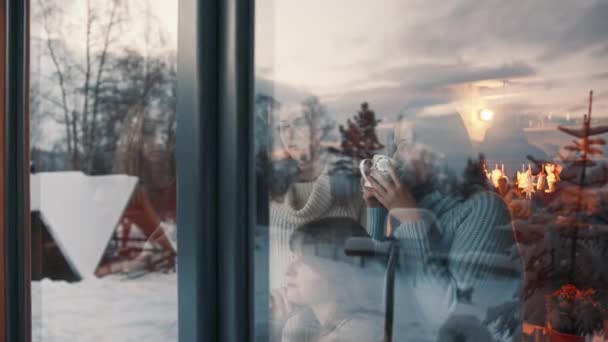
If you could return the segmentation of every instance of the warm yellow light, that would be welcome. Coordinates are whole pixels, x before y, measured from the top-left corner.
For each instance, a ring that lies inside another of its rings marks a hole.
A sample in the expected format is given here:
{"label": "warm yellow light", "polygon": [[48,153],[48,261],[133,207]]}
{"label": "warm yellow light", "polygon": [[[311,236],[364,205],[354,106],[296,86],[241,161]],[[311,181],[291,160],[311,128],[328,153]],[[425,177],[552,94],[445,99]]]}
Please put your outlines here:
{"label": "warm yellow light", "polygon": [[494,112],[488,109],[483,109],[479,111],[479,116],[480,120],[485,121],[492,121],[494,116]]}

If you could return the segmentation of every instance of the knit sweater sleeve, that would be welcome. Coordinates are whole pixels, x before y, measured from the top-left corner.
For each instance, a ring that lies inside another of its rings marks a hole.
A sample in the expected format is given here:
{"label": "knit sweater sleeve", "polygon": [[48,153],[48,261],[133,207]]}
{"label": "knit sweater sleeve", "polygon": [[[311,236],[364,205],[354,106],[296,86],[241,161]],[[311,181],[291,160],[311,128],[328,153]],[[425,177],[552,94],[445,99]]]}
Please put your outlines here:
{"label": "knit sweater sleeve", "polygon": [[386,239],[385,232],[388,210],[382,206],[377,208],[367,208],[366,214],[367,218],[367,226],[368,234],[375,240],[381,241]]}
{"label": "knit sweater sleeve", "polygon": [[449,263],[451,271],[454,274],[460,288],[473,288],[481,281],[489,275],[493,275],[501,270],[518,265],[518,262],[508,262],[511,250],[515,243],[508,209],[502,200],[492,193],[481,193],[471,199],[469,208],[470,212],[458,227],[451,242],[449,252]]}
{"label": "knit sweater sleeve", "polygon": [[[501,199],[490,193],[479,193],[453,209],[459,212],[452,212],[439,219],[426,210],[420,210],[418,220],[401,222],[395,233],[405,258],[413,262],[412,275],[416,284],[415,293],[416,299],[425,315],[439,325],[463,306],[479,306],[473,310],[468,311],[484,312],[489,304],[474,301],[479,295],[488,292],[488,286],[496,286],[500,279],[495,277],[497,269],[502,269],[508,261],[508,251],[514,244],[511,228],[509,212]],[[501,303],[500,296],[511,298],[514,292],[513,284],[509,283],[510,289],[496,294],[495,303]]]}

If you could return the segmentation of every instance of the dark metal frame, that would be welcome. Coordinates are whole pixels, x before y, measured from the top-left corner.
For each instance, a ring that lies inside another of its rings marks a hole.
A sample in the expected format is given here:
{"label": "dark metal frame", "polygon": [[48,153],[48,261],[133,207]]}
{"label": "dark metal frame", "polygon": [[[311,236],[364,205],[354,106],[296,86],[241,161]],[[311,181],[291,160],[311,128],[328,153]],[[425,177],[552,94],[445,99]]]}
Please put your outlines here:
{"label": "dark metal frame", "polygon": [[229,341],[239,342],[253,340],[253,264],[254,194],[252,114],[253,70],[253,0],[180,0],[179,11],[177,134],[177,146],[179,250],[178,271],[179,321],[179,341]]}
{"label": "dark metal frame", "polygon": [[384,284],[385,287],[384,292],[385,296],[384,301],[385,316],[384,329],[384,342],[392,342],[393,338],[394,316],[394,300],[395,278],[395,274],[399,256],[399,244],[395,241],[391,241],[388,252],[388,256],[387,267]]}
{"label": "dark metal frame", "polygon": [[251,114],[253,107],[253,42],[254,38],[253,19],[253,0],[223,0],[221,18],[220,67],[220,104],[219,119],[218,222],[217,229],[218,233],[219,297],[220,341],[242,341],[253,340],[253,247],[253,235],[255,220],[253,148],[253,118]]}
{"label": "dark metal frame", "polygon": [[4,66],[6,73],[4,118],[5,122],[4,139],[4,159],[2,165],[4,169],[4,193],[5,215],[4,219],[5,233],[3,237],[6,278],[5,298],[6,302],[6,332],[5,341],[26,342],[31,340],[30,313],[30,266],[29,257],[30,253],[29,198],[29,149],[28,126],[28,99],[29,59],[28,55],[29,33],[29,0],[6,0],[6,26],[1,34],[6,34],[6,62]]}

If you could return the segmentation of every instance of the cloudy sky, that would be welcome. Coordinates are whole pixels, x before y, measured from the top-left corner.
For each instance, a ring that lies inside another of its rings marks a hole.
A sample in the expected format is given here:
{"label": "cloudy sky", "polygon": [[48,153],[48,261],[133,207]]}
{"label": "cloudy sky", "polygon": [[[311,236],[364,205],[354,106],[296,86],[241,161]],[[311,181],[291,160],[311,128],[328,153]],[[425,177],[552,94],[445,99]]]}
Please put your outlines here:
{"label": "cloudy sky", "polygon": [[[258,92],[271,92],[282,102],[298,102],[310,94],[318,95],[337,119],[353,115],[361,102],[366,101],[384,118],[405,115],[460,113],[467,122],[481,108],[491,108],[498,118],[508,118],[518,114],[535,114],[578,117],[585,111],[589,89],[595,90],[594,116],[608,115],[608,19],[608,0],[448,0],[439,2],[423,0],[256,0],[256,75]],[[176,50],[178,19],[178,2],[162,0],[129,0],[133,20],[122,36],[131,46],[142,48],[144,33],[156,35],[163,30],[170,49]],[[67,33],[75,44],[82,44],[84,32],[82,21],[86,12],[85,1],[66,0],[63,7]],[[150,23],[138,19],[144,11],[151,11],[156,22]],[[45,37],[33,19],[32,35]],[[51,65],[39,65],[43,69],[50,69]]]}
{"label": "cloudy sky", "polygon": [[369,101],[380,115],[465,113],[487,106],[503,117],[523,113],[579,116],[585,111],[589,89],[595,90],[594,114],[608,116],[608,0],[485,0],[449,0],[443,1],[413,0],[258,0],[257,5],[256,62],[259,90],[266,91],[271,83],[276,97],[284,101],[296,101],[304,94],[314,94],[320,97],[336,115],[353,112],[362,101]]}

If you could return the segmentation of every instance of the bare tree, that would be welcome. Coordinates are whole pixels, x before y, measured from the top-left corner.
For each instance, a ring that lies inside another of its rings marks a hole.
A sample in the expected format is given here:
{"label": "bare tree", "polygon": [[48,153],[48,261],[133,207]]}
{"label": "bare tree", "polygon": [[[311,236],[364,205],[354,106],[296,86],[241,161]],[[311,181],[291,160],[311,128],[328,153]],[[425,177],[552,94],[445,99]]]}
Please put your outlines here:
{"label": "bare tree", "polygon": [[56,121],[65,126],[66,146],[70,168],[92,172],[93,166],[95,143],[98,134],[99,108],[99,95],[107,68],[108,55],[117,47],[122,25],[128,19],[128,10],[123,0],[113,0],[103,3],[87,0],[85,22],[85,54],[83,62],[78,61],[78,53],[68,45],[72,38],[67,36],[70,32],[65,32],[66,25],[60,26],[63,13],[59,2],[37,0],[49,59],[53,65],[59,95],[49,94],[45,98],[60,110],[55,117]]}
{"label": "bare tree", "polygon": [[[52,119],[63,127],[63,143],[68,169],[81,170],[90,174],[102,174],[114,172],[128,173],[139,177],[142,182],[152,186],[170,183],[175,179],[175,148],[176,54],[167,37],[167,31],[158,17],[152,13],[150,0],[114,0],[110,1],[88,0],[77,7],[84,15],[84,21],[73,15],[74,8],[65,11],[58,0],[38,0],[38,6],[32,11],[42,34],[38,39],[44,48],[41,65],[47,65],[47,70],[40,73],[48,78],[42,81],[40,97]],[[137,17],[129,17],[129,11],[137,12]],[[141,35],[132,36],[138,30],[143,30]]]}

